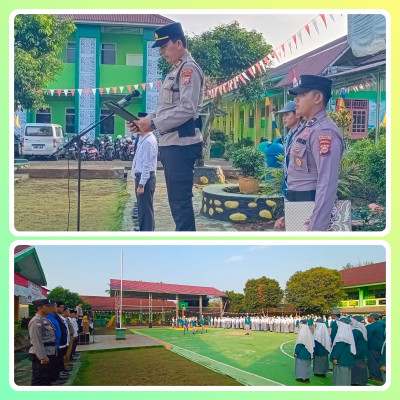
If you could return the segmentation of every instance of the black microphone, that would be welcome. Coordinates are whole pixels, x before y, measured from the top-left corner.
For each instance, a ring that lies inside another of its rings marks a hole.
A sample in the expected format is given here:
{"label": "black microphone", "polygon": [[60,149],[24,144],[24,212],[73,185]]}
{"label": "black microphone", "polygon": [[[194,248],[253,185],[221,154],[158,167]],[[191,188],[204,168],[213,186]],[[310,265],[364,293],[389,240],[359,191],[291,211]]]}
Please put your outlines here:
{"label": "black microphone", "polygon": [[141,96],[140,95],[140,93],[138,90],[134,90],[134,91],[116,103],[118,105],[123,108],[129,104],[130,104],[132,98]]}

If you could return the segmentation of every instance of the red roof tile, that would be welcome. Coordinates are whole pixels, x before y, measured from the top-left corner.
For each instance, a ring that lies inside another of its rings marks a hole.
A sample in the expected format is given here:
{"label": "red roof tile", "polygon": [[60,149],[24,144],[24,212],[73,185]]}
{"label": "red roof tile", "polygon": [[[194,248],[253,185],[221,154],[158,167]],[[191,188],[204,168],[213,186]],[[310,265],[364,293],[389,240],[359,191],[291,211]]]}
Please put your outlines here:
{"label": "red roof tile", "polygon": [[[92,296],[80,295],[80,297],[91,305],[93,311],[111,310],[115,310],[118,303],[119,299],[114,297],[98,296]],[[136,310],[145,309],[149,307],[149,299],[123,298],[123,310]],[[169,301],[153,300],[152,305],[153,309],[161,309],[163,305],[165,309],[175,308],[176,306],[175,302]]]}
{"label": "red roof tile", "polygon": [[377,283],[382,283],[386,282],[386,262],[382,262],[364,266],[352,268],[340,271],[344,282],[344,287],[365,285]]}
{"label": "red roof tile", "polygon": [[155,26],[168,24],[174,22],[174,21],[162,16],[158,14],[59,14],[58,17],[62,19],[66,19],[68,18],[72,19],[76,22],[91,22],[89,23],[97,22],[130,24],[141,25],[148,25]]}
{"label": "red roof tile", "polygon": [[14,256],[17,256],[18,254],[23,252],[29,249],[34,246],[26,245],[17,245],[14,249]]}
{"label": "red roof tile", "polygon": [[[226,294],[212,287],[191,286],[187,285],[168,284],[164,283],[158,283],[138,281],[129,281],[123,280],[123,290],[128,291],[146,292],[159,293],[178,294],[197,295],[202,295],[219,296],[226,297]],[[110,279],[110,286],[111,290],[119,290],[121,285],[120,280],[114,279]]]}

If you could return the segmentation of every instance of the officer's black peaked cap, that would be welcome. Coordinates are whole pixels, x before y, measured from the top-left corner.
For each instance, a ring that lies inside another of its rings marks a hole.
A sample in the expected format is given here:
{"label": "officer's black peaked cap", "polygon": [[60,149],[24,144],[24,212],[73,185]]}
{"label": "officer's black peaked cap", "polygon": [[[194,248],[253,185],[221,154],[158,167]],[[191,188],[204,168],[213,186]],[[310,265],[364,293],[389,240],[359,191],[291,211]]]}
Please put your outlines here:
{"label": "officer's black peaked cap", "polygon": [[40,299],[38,300],[32,301],[32,305],[35,307],[37,307],[47,305],[53,305],[54,303],[48,299]]}
{"label": "officer's black peaked cap", "polygon": [[333,81],[327,78],[314,75],[301,75],[298,86],[291,89],[289,91],[290,94],[294,95],[308,92],[312,90],[318,90],[331,95],[332,82]]}
{"label": "officer's black peaked cap", "polygon": [[156,47],[160,47],[166,44],[169,40],[173,39],[182,38],[184,37],[184,33],[182,27],[182,26],[179,22],[175,22],[167,25],[165,25],[155,30],[154,34],[155,36],[155,42],[152,47],[154,48]]}

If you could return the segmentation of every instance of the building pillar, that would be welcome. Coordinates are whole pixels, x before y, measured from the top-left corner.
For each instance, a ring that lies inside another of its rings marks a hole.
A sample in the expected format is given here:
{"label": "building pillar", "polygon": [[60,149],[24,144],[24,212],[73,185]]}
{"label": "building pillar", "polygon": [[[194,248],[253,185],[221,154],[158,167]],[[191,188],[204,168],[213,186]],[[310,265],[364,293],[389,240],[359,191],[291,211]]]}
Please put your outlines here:
{"label": "building pillar", "polygon": [[180,318],[179,317],[179,296],[180,295],[176,294],[176,319]]}
{"label": "building pillar", "polygon": [[227,108],[226,121],[225,132],[228,137],[229,138],[231,130],[230,128],[231,118],[230,112],[231,110],[230,103],[227,103]]}
{"label": "building pillar", "polygon": [[238,142],[239,135],[240,131],[240,106],[239,102],[235,102],[233,108],[234,113],[233,120],[233,125],[234,139],[234,143]]}
{"label": "building pillar", "polygon": [[222,297],[219,298],[220,306],[220,315],[222,318],[223,312],[223,302]]}
{"label": "building pillar", "polygon": [[261,124],[261,106],[260,101],[256,101],[255,107],[254,126],[254,146],[256,147],[258,146],[260,142]]}
{"label": "building pillar", "polygon": [[164,307],[164,300],[162,300],[162,322],[164,323],[165,322]]}
{"label": "building pillar", "polygon": [[249,121],[249,110],[250,108],[248,104],[245,104],[244,107],[244,123],[243,138],[247,138],[248,137]]}
{"label": "building pillar", "polygon": [[199,313],[201,317],[202,314],[202,295],[199,295]]}

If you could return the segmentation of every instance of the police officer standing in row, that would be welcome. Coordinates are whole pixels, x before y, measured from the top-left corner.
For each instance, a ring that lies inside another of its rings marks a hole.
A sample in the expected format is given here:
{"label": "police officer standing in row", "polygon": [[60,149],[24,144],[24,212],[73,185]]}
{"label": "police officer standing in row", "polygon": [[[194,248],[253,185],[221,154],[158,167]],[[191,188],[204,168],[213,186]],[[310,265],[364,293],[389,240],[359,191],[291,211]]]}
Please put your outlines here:
{"label": "police officer standing in row", "polygon": [[136,132],[138,128],[145,133],[156,130],[160,135],[159,145],[161,162],[163,164],[170,207],[177,231],[196,231],[192,197],[194,166],[196,159],[200,158],[202,154],[201,118],[199,116],[203,100],[204,78],[203,72],[188,51],[185,37],[180,23],[173,23],[159,28],[155,32],[155,42],[153,47],[159,47],[161,55],[172,67],[161,88],[156,112],[135,122],[137,126],[128,123],[131,131]]}
{"label": "police officer standing in row", "polygon": [[48,314],[52,312],[53,302],[47,299],[42,299],[31,302],[35,308],[36,313],[29,323],[28,328],[30,341],[32,345],[29,351],[29,358],[32,363],[32,377],[31,386],[47,386],[51,385],[52,376],[51,371],[55,366],[56,340],[56,328],[46,316]]}
{"label": "police officer standing in row", "polygon": [[325,110],[331,96],[331,89],[332,81],[324,77],[309,75],[301,75],[298,86],[291,89],[289,93],[295,96],[296,113],[306,120],[298,130],[289,146],[287,153],[290,157],[288,167],[286,199],[294,202],[309,201],[315,201],[314,209],[307,227],[307,231],[329,231],[332,211],[337,194],[339,170],[341,159],[345,146],[343,138],[337,126],[327,115]]}

